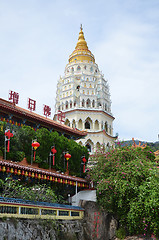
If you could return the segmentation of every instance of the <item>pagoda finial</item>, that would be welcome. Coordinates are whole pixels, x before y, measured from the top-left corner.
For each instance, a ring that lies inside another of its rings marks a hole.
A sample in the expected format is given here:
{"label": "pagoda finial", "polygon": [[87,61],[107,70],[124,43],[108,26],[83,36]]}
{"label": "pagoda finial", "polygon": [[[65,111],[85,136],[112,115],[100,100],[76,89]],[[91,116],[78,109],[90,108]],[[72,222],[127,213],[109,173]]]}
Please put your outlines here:
{"label": "pagoda finial", "polygon": [[81,23],[80,26],[80,30],[78,38],[78,41],[76,45],[75,49],[72,54],[71,54],[69,58],[69,62],[78,61],[88,61],[95,62],[94,56],[93,55],[88,48],[87,43],[85,39],[83,31],[83,27]]}

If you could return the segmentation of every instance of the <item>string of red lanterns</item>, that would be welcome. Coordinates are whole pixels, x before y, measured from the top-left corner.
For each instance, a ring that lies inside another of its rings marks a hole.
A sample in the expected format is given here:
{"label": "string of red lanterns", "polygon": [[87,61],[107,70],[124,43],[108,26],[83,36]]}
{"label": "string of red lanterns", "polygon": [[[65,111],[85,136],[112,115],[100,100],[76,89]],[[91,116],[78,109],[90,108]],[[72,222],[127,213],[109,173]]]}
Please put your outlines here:
{"label": "string of red lanterns", "polygon": [[[30,171],[22,169],[12,168],[14,167],[9,167],[1,166],[0,164],[0,172],[6,172],[8,175],[9,173],[14,174],[20,176],[20,175],[23,176],[31,178],[33,178],[50,181],[59,183],[64,184],[75,186],[76,186],[76,179],[75,181],[62,178],[58,177],[56,177],[46,174],[39,173],[39,175],[36,171],[34,174],[34,172],[30,170]],[[78,187],[86,187],[84,188],[88,187],[88,184],[79,182],[77,184]]]}

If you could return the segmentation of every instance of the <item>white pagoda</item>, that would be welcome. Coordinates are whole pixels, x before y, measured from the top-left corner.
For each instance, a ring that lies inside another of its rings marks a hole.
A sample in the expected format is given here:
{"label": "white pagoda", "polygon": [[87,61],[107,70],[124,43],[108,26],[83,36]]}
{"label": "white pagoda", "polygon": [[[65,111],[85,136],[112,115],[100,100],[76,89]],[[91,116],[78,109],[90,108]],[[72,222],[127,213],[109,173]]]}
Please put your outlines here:
{"label": "white pagoda", "polygon": [[65,120],[64,124],[77,129],[85,131],[88,133],[86,137],[77,141],[82,145],[86,146],[92,154],[97,148],[102,147],[106,148],[113,145],[115,137],[113,137],[113,122],[114,118],[111,112],[111,104],[108,81],[104,79],[104,76],[99,69],[97,63],[96,65],[94,56],[88,48],[87,43],[85,40],[83,30],[81,25],[78,41],[74,51],[69,57],[69,62],[65,68],[64,76],[60,78],[57,85],[56,100],[55,113],[54,120],[59,121],[57,116],[59,111],[65,113]]}

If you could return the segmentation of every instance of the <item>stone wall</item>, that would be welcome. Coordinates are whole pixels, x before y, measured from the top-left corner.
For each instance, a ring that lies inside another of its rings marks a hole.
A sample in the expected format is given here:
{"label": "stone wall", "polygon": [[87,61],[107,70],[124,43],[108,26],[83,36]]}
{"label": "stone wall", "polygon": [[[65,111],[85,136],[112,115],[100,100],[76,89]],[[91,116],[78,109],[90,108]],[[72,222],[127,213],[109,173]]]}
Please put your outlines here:
{"label": "stone wall", "polygon": [[58,220],[38,220],[40,219],[34,220],[23,219],[7,218],[9,219],[4,218],[0,220],[0,240],[84,240],[83,235],[83,231],[82,222],[77,220],[73,221],[74,220],[68,221]]}

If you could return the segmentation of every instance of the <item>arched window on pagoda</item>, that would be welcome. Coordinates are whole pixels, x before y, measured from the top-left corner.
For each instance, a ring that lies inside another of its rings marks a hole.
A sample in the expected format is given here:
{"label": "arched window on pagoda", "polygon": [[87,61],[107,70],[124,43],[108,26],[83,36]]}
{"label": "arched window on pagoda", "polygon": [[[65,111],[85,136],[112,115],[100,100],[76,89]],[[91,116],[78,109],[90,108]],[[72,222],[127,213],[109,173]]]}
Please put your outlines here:
{"label": "arched window on pagoda", "polygon": [[100,101],[99,103],[98,101],[97,105],[98,107],[102,106]]}
{"label": "arched window on pagoda", "polygon": [[101,123],[101,128],[103,131],[103,120]]}
{"label": "arched window on pagoda", "polygon": [[81,67],[79,65],[77,68],[77,71],[80,71],[81,69]]}
{"label": "arched window on pagoda", "polygon": [[82,107],[85,107],[85,100],[83,98],[82,103]]}
{"label": "arched window on pagoda", "polygon": [[99,130],[99,124],[98,120],[96,120],[94,126],[95,126],[95,130]]}
{"label": "arched window on pagoda", "polygon": [[85,123],[85,129],[90,129],[90,123],[91,122],[87,121]]}
{"label": "arched window on pagoda", "polygon": [[90,107],[91,106],[91,102],[90,99],[87,99],[86,103],[86,107]]}
{"label": "arched window on pagoda", "polygon": [[76,101],[74,101],[74,108],[76,105]]}
{"label": "arched window on pagoda", "polygon": [[74,119],[73,118],[72,124],[72,128],[76,128],[76,123]]}
{"label": "arched window on pagoda", "polygon": [[105,122],[105,131],[108,132],[108,124],[109,123]]}
{"label": "arched window on pagoda", "polygon": [[65,108],[68,109],[68,101],[66,101]]}
{"label": "arched window on pagoda", "polygon": [[88,152],[91,152],[91,146],[88,142],[86,145]]}
{"label": "arched window on pagoda", "polygon": [[65,125],[70,126],[70,121],[67,119],[66,118]]}
{"label": "arched window on pagoda", "polygon": [[92,105],[92,107],[95,107],[95,100],[93,100]]}
{"label": "arched window on pagoda", "polygon": [[112,133],[112,131],[111,124],[109,128],[110,136]]}
{"label": "arched window on pagoda", "polygon": [[98,141],[96,144],[96,150],[98,150],[99,151],[101,147],[100,143]]}
{"label": "arched window on pagoda", "polygon": [[78,122],[78,128],[80,129],[84,128],[82,127],[83,125],[81,118]]}
{"label": "arched window on pagoda", "polygon": [[70,108],[72,108],[72,101],[70,99]]}

